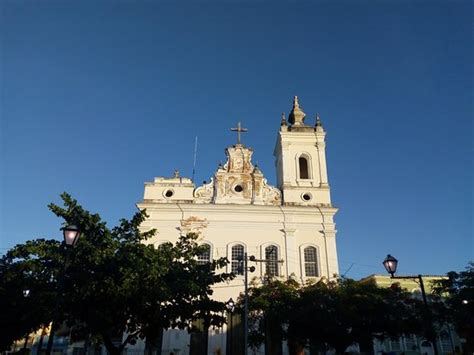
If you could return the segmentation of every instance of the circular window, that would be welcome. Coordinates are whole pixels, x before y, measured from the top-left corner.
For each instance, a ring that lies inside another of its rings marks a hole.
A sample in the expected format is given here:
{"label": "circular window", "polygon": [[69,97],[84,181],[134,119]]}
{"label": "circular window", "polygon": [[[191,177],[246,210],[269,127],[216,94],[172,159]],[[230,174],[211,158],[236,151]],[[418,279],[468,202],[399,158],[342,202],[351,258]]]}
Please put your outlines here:
{"label": "circular window", "polygon": [[174,194],[175,193],[171,190],[167,190],[167,192],[166,190],[164,194],[165,196],[165,197],[169,198],[173,196]]}
{"label": "circular window", "polygon": [[234,187],[234,191],[239,193],[243,191],[243,187],[241,185],[237,185]]}
{"label": "circular window", "polygon": [[310,193],[304,193],[302,196],[303,200],[306,201],[310,201],[312,197]]}

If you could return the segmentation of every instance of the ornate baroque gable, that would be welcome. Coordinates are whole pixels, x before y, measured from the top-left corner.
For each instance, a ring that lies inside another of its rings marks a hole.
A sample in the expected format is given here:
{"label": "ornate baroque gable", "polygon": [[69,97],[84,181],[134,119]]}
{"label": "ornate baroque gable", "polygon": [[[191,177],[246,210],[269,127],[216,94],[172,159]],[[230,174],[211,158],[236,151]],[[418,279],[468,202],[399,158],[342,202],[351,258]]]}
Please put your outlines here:
{"label": "ornate baroque gable", "polygon": [[281,193],[279,189],[267,184],[267,181],[258,167],[252,164],[251,159],[253,153],[252,149],[246,147],[241,144],[237,144],[226,149],[227,161],[223,166],[219,164],[219,167],[210,183],[202,185],[195,190],[194,201],[196,203],[235,204],[281,205]]}

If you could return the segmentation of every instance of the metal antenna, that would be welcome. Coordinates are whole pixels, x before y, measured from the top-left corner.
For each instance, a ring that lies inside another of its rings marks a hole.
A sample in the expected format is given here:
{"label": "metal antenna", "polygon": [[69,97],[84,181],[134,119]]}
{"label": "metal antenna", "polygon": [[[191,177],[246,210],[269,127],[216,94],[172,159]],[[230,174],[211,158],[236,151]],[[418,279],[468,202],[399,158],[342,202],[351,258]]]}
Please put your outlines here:
{"label": "metal antenna", "polygon": [[195,173],[196,166],[197,154],[198,140],[198,136],[195,137],[194,154],[193,166],[192,175],[192,180],[194,183]]}
{"label": "metal antenna", "polygon": [[341,277],[345,277],[346,275],[351,269],[354,265],[354,263],[351,263],[350,267],[347,269]]}

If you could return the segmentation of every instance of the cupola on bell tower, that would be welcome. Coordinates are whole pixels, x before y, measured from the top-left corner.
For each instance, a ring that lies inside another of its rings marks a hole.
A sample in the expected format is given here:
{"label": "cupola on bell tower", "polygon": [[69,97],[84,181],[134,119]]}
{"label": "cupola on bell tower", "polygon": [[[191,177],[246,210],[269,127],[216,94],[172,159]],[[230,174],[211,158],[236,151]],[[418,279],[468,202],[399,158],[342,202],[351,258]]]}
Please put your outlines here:
{"label": "cupola on bell tower", "polygon": [[281,123],[274,152],[277,175],[277,186],[283,193],[283,205],[318,205],[327,206],[331,205],[329,184],[328,184],[325,149],[325,133],[319,115],[316,115],[316,121],[314,126],[305,124],[305,114],[299,104],[297,95],[293,101],[293,106],[288,116],[288,123],[283,112]]}

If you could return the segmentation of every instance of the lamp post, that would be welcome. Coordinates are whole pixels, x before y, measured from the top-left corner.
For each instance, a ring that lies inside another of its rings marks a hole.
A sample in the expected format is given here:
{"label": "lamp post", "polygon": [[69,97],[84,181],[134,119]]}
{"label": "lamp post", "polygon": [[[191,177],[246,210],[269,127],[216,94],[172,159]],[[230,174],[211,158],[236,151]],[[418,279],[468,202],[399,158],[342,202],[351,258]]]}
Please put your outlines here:
{"label": "lamp post", "polygon": [[[248,263],[249,257],[247,256],[247,252],[245,252],[243,257],[240,261],[240,265],[238,269],[238,274],[244,274],[244,320],[243,324],[244,328],[244,355],[248,355],[248,272],[255,272],[255,266],[248,267]],[[255,260],[255,256],[250,256],[250,260],[253,261]]]}
{"label": "lamp post", "polygon": [[[25,336],[24,345],[22,350],[26,352],[27,347],[29,338],[29,334],[28,332]],[[23,297],[26,299],[29,298],[30,294],[30,290],[28,289],[24,289],[22,293],[23,293]]]}
{"label": "lamp post", "polygon": [[[74,225],[68,225],[63,228],[63,244],[66,248],[66,253],[62,272],[58,275],[57,286],[59,297],[56,303],[56,308],[54,313],[47,345],[46,355],[51,355],[52,348],[54,339],[54,334],[59,326],[57,319],[59,311],[59,307],[62,297],[64,277],[66,273],[68,265],[71,250],[75,247],[80,235],[80,231],[78,227]],[[40,351],[40,348],[38,348],[38,355]]]}
{"label": "lamp post", "polygon": [[227,332],[227,336],[229,337],[229,340],[227,348],[227,355],[232,355],[233,353],[233,312],[235,308],[235,303],[231,297],[226,303],[226,307],[229,315],[230,320],[229,325]]}
{"label": "lamp post", "polygon": [[[244,254],[243,260],[241,260],[241,265],[239,268],[239,273],[244,273],[244,355],[248,355],[248,312],[249,314],[248,305],[248,271],[253,272],[256,270],[255,266],[248,267],[248,260],[257,263],[265,263],[270,260],[264,259],[257,259],[254,255],[248,256],[246,252]],[[283,263],[283,260],[276,260],[277,263]]]}
{"label": "lamp post", "polygon": [[[425,289],[422,275],[420,274],[413,276],[395,276],[398,264],[398,260],[394,257],[392,255],[388,254],[386,258],[384,259],[383,264],[387,272],[391,275],[391,279],[406,279],[417,280],[421,290],[425,311],[425,317],[427,328],[432,328],[432,324],[431,313],[428,303]],[[436,341],[436,337],[434,334],[433,339],[427,339],[432,341],[435,355],[439,354]],[[429,336],[431,337],[430,331]],[[431,329],[427,329],[428,331]]]}

